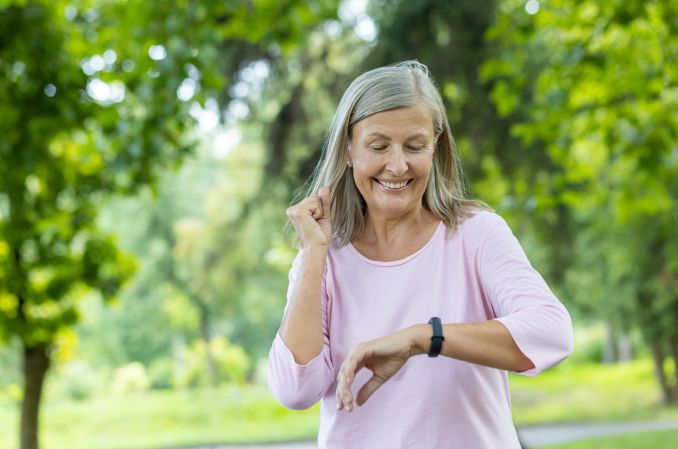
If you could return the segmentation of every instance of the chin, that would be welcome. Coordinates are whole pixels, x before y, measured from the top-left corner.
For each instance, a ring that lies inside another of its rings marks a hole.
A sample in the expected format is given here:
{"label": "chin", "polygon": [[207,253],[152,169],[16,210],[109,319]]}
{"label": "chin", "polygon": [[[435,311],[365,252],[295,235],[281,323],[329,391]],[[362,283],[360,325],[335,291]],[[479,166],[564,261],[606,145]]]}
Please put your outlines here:
{"label": "chin", "polygon": [[391,218],[398,218],[406,215],[416,210],[416,207],[411,205],[381,205],[381,207],[368,208],[368,213],[370,210],[384,216]]}

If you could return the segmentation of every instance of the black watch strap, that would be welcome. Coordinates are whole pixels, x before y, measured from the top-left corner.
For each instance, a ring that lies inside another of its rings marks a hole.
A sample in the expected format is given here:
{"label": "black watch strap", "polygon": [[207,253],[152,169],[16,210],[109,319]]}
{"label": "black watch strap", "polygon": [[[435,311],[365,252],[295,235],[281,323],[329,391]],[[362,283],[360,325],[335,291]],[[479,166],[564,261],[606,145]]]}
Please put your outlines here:
{"label": "black watch strap", "polygon": [[444,340],[442,325],[440,317],[433,317],[428,321],[432,326],[433,333],[431,339],[431,346],[427,356],[432,357],[437,357],[440,353],[442,348],[442,344]]}

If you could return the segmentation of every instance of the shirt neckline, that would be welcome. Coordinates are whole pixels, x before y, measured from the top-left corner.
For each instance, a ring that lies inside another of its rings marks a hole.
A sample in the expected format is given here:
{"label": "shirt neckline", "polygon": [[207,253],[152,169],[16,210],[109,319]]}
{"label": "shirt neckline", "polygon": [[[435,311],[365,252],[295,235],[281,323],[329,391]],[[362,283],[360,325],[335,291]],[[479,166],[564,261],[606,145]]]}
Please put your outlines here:
{"label": "shirt neckline", "polygon": [[362,254],[350,241],[348,244],[349,249],[360,259],[367,263],[378,266],[383,266],[385,267],[401,265],[413,259],[423,252],[430,246],[437,236],[445,227],[444,222],[440,220],[434,232],[428,241],[419,249],[415,252],[401,259],[393,261],[380,261],[371,259]]}

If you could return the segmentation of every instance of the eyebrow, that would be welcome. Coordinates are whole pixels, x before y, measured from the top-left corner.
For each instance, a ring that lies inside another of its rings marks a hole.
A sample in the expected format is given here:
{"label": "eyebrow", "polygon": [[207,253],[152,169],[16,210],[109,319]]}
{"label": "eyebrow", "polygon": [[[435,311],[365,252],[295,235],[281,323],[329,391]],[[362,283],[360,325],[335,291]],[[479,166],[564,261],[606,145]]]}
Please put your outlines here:
{"label": "eyebrow", "polygon": [[[390,137],[386,135],[379,132],[372,132],[365,137],[365,139],[367,139],[375,137],[381,138],[385,140],[390,140]],[[410,140],[423,137],[423,138],[427,138],[428,136],[423,133],[419,132],[407,137],[406,140]]]}

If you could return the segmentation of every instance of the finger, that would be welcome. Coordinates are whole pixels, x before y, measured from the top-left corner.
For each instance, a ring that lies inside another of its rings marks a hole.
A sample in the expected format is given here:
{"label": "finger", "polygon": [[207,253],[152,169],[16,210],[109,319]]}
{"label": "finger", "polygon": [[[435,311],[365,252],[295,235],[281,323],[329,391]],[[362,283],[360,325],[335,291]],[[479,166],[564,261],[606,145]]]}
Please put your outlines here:
{"label": "finger", "polygon": [[337,387],[335,395],[337,400],[337,406],[339,410],[346,407],[349,401],[349,394],[350,388],[347,388],[347,383],[346,366],[344,362],[341,367],[338,373],[337,378]]}
{"label": "finger", "polygon": [[331,191],[329,187],[322,187],[319,191],[319,197],[321,206],[322,214],[321,218],[329,218],[331,211]]}
{"label": "finger", "polygon": [[349,412],[353,409],[353,398],[352,387],[358,372],[365,366],[363,346],[359,345],[352,350],[340,369],[340,382],[342,403]]}
{"label": "finger", "polygon": [[337,387],[335,395],[336,397],[338,410],[344,409],[347,403],[346,384],[345,365],[342,365],[338,373],[337,378]]}
{"label": "finger", "polygon": [[350,375],[348,371],[348,368],[345,364],[340,371],[339,390],[339,397],[341,401],[342,405],[347,411],[351,411],[353,399],[352,395]]}
{"label": "finger", "polygon": [[337,405],[338,410],[344,409],[351,412],[353,402],[351,389],[346,387],[346,382],[341,382],[343,383],[342,387],[338,387],[336,395]]}
{"label": "finger", "polygon": [[320,218],[322,214],[322,207],[318,197],[309,197],[298,204],[287,209],[286,213],[291,222],[296,225],[298,222],[306,217],[310,216],[316,220]]}
{"label": "finger", "polygon": [[340,410],[344,408],[344,399],[343,401],[344,396],[343,391],[344,393],[343,384],[344,381],[343,378],[342,372],[341,369],[337,377],[337,388],[335,394],[337,405],[338,410]]}
{"label": "finger", "polygon": [[335,392],[335,397],[337,410],[342,410],[343,406],[343,402],[341,398],[341,392],[339,387],[338,386]]}
{"label": "finger", "polygon": [[310,202],[307,209],[310,213],[313,219],[317,220],[323,218],[323,208],[319,197],[312,197],[314,198],[309,198]]}
{"label": "finger", "polygon": [[357,405],[362,406],[371,396],[374,392],[384,384],[384,380],[381,379],[373,375],[366,383],[362,386],[357,395],[356,400]]}

